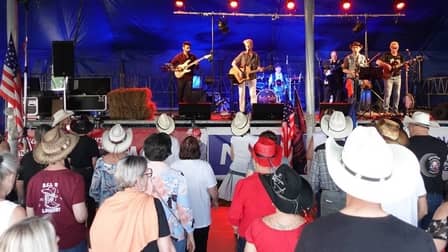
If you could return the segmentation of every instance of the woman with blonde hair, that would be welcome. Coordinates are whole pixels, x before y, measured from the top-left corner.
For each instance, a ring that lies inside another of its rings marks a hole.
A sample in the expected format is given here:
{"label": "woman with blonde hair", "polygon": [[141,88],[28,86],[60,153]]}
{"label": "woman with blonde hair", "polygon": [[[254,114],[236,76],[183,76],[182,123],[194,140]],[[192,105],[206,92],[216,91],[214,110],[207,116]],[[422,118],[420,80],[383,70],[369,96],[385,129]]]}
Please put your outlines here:
{"label": "woman with blonde hair", "polygon": [[34,216],[23,220],[13,225],[4,232],[0,237],[0,251],[5,252],[29,251],[38,252],[58,252],[56,232],[50,221],[44,218]]}

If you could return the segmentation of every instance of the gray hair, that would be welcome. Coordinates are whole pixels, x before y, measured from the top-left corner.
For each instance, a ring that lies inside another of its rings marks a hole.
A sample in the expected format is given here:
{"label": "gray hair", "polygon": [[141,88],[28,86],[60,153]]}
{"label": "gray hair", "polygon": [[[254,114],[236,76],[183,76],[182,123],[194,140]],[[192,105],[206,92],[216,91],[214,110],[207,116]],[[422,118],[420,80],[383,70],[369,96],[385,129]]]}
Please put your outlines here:
{"label": "gray hair", "polygon": [[3,153],[1,154],[0,155],[0,181],[3,181],[5,177],[9,175],[17,172],[19,165],[17,158],[12,154],[10,153]]}
{"label": "gray hair", "polygon": [[135,186],[139,178],[143,176],[147,168],[147,161],[145,157],[139,156],[131,155],[126,157],[118,162],[116,170],[114,174],[115,180],[117,184],[118,189],[121,190]]}
{"label": "gray hair", "polygon": [[0,237],[0,251],[5,252],[27,251],[40,252],[58,252],[55,229],[50,221],[46,218],[34,216],[25,219],[9,227]]}

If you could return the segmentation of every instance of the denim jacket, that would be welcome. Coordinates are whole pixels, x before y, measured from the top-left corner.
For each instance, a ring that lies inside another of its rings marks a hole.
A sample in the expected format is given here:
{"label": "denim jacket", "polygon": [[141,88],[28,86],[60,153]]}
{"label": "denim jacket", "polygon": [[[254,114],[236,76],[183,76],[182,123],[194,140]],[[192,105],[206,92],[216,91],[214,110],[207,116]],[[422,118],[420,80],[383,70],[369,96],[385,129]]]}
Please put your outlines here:
{"label": "denim jacket", "polygon": [[117,190],[116,183],[114,177],[114,173],[116,169],[117,164],[111,164],[105,163],[103,157],[101,157],[97,160],[92,179],[91,188],[90,186],[89,194],[95,201],[101,205],[103,201],[114,194]]}

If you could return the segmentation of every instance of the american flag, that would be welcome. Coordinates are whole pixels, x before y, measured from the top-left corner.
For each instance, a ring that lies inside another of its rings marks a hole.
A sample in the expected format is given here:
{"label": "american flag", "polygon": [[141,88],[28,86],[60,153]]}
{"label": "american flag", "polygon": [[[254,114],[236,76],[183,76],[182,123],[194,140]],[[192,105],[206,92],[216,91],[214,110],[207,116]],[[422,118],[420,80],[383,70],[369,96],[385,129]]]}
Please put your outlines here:
{"label": "american flag", "polygon": [[296,113],[294,112],[294,108],[290,102],[288,102],[284,104],[282,123],[281,133],[281,137],[283,148],[283,155],[289,159],[287,160],[291,160],[292,156],[292,141],[295,136],[296,132],[296,128],[295,119]]}
{"label": "american flag", "polygon": [[18,72],[18,61],[13,39],[11,33],[6,54],[3,68],[0,89],[0,96],[4,98],[10,105],[11,103],[14,113],[14,117],[19,135],[23,132],[23,125],[22,108],[21,97],[22,91],[20,75]]}

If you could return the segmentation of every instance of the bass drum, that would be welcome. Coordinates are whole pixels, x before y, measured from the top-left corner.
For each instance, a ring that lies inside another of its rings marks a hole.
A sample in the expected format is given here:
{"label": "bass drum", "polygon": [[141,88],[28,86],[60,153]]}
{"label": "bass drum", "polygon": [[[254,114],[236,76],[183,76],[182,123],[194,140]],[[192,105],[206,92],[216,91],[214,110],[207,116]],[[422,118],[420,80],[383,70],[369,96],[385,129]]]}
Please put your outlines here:
{"label": "bass drum", "polygon": [[260,91],[257,96],[257,103],[264,104],[270,104],[277,103],[277,100],[278,98],[274,91],[270,89],[264,89]]}

